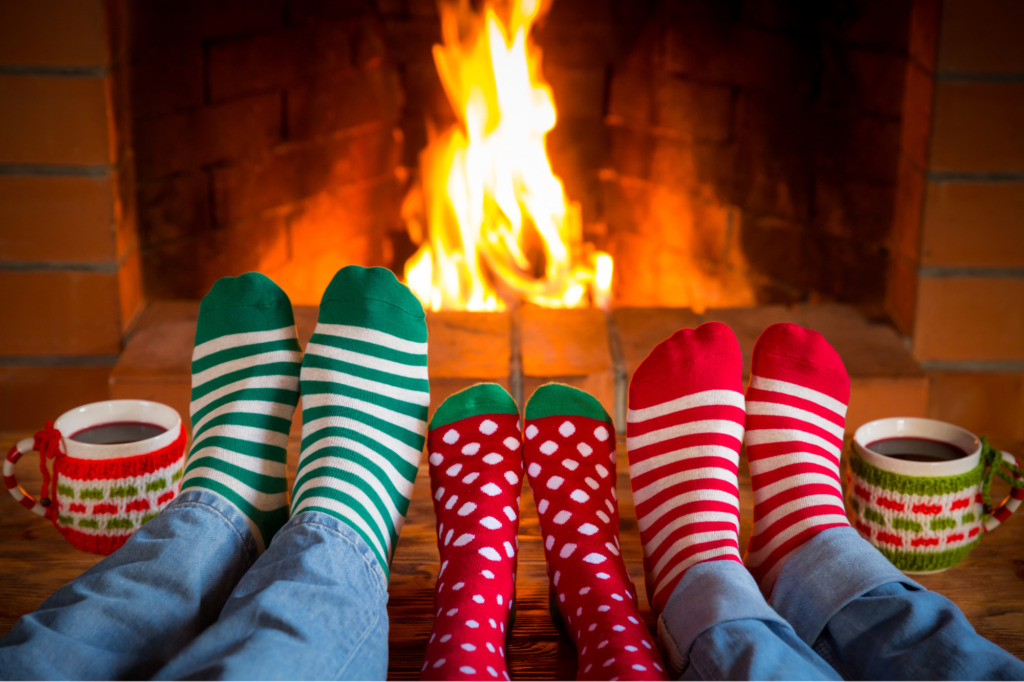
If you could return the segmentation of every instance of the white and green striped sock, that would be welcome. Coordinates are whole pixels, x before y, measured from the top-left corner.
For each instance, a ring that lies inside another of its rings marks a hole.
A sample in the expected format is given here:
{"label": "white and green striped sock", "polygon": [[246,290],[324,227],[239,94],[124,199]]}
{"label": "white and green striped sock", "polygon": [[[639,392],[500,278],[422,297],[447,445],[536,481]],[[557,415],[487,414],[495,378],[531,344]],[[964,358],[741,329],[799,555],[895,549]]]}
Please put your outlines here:
{"label": "white and green striped sock", "polygon": [[218,280],[201,303],[192,360],[192,392],[191,396],[192,442],[181,489],[201,488],[216,492],[234,504],[247,517],[261,552],[274,534],[287,521],[286,444],[298,396],[301,357],[291,304],[285,293],[267,277],[254,272]]}
{"label": "white and green striped sock", "polygon": [[405,518],[424,443],[429,395],[427,364],[427,330],[423,310],[415,296],[386,269],[349,266],[338,272],[323,295],[316,329],[306,349],[301,372],[303,412],[302,447],[292,499],[292,514],[313,509],[335,516],[354,529],[374,551],[386,575],[394,547]]}

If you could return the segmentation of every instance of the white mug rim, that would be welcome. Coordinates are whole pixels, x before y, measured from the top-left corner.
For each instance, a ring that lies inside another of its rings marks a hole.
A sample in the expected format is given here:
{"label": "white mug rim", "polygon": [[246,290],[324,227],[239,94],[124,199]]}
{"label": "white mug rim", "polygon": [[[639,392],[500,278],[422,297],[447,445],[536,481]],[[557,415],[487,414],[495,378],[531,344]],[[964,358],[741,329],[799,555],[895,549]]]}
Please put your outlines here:
{"label": "white mug rim", "polygon": [[[54,427],[61,432],[66,456],[86,460],[104,460],[151,454],[170,445],[181,435],[182,424],[180,415],[174,408],[159,402],[137,399],[113,399],[90,403],[73,408],[59,416],[54,423]],[[164,432],[145,439],[119,444],[93,444],[72,440],[72,435],[92,426],[117,421],[136,421],[152,423],[165,428]]]}
{"label": "white mug rim", "polygon": [[[912,477],[940,477],[961,475],[974,470],[980,462],[981,447],[979,439],[968,430],[945,421],[918,417],[889,417],[867,422],[856,430],[853,437],[854,451],[870,464],[885,471]],[[899,437],[923,437],[950,443],[966,451],[968,456],[946,461],[928,462],[907,461],[886,456],[870,449],[869,445],[882,439]]]}

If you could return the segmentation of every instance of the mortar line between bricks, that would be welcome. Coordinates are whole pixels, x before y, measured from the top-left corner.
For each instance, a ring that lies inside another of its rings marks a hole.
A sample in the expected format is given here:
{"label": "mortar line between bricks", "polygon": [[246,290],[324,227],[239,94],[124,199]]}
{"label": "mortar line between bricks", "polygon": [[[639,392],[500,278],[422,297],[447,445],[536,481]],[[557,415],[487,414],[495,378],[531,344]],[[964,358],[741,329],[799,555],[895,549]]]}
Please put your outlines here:
{"label": "mortar line between bricks", "polygon": [[521,340],[522,339],[520,311],[518,306],[510,313],[509,338],[510,353],[509,358],[509,384],[510,392],[521,413],[524,409],[523,396],[524,388]]}

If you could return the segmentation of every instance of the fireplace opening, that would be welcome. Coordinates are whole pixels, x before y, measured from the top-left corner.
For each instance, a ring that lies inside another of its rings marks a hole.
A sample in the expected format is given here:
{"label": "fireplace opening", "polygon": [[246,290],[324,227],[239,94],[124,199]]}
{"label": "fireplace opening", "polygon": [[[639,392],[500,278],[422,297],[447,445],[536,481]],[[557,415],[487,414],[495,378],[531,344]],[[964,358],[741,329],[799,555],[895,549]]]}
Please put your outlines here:
{"label": "fireplace opening", "polygon": [[[900,142],[910,35],[910,3],[853,2],[553,0],[530,35],[542,56],[541,69],[557,108],[558,122],[545,140],[552,168],[579,209],[581,241],[615,260],[610,305],[705,308],[835,300],[879,311],[885,304],[899,195]],[[417,180],[429,133],[457,123],[432,57],[433,46],[442,42],[441,17],[434,0],[326,2],[311,0],[264,0],[260,2],[127,3],[129,107],[137,180],[135,193],[145,295],[149,299],[200,298],[218,277],[259,269],[278,281],[296,303],[314,304],[335,270],[346,263],[387,266],[400,275],[416,248],[402,214],[402,204]]]}

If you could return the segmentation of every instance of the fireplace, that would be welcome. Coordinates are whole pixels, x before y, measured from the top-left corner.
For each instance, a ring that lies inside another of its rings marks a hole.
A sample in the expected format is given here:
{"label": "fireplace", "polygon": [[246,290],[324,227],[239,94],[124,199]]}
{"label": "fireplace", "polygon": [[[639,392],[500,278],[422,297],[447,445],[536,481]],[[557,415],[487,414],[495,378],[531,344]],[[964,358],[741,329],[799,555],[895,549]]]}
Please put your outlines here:
{"label": "fireplace", "polygon": [[[773,0],[651,2],[555,0],[535,35],[560,118],[547,143],[553,166],[582,210],[584,238],[615,258],[612,308],[663,307],[706,311],[838,301],[898,330],[927,374],[931,387],[928,411],[1017,442],[1024,441],[1023,255],[1017,230],[1024,151],[1011,133],[1021,113],[1021,55],[1009,30],[1014,3],[923,0],[795,3]],[[275,278],[298,304],[313,304],[339,264],[355,263],[400,269],[414,250],[400,211],[429,128],[452,119],[429,53],[441,30],[434,0],[323,1],[291,0],[155,3],[138,0],[94,0],[65,15],[24,8],[3,10],[12,34],[45,38],[7,41],[4,96],[19,103],[1,157],[0,189],[11,226],[3,254],[4,313],[25,322],[26,334],[8,336],[0,352],[5,428],[32,428],[63,405],[105,395],[107,378],[146,303],[201,297],[217,277],[258,268]],[[987,395],[998,395],[1006,414],[979,409]],[[1005,324],[1005,333],[989,333],[977,318]],[[53,384],[69,386],[59,399],[50,394]]]}

